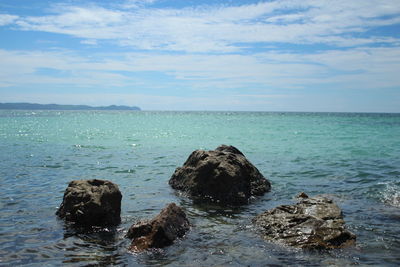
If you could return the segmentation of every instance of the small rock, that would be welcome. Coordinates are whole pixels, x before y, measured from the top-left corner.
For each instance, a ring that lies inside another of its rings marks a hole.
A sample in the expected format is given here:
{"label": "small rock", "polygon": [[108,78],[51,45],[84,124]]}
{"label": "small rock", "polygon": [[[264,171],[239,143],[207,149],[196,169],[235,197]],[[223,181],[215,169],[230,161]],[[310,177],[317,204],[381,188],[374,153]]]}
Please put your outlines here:
{"label": "small rock", "polygon": [[190,229],[190,225],[185,213],[181,208],[174,203],[170,203],[153,219],[149,221],[140,222],[131,226],[126,236],[133,240],[130,247],[130,250],[138,252],[151,248],[162,248],[171,245],[175,239],[182,237]]}
{"label": "small rock", "polygon": [[262,175],[256,167],[247,160],[243,153],[233,146],[222,145],[214,150],[209,151],[197,150],[191,154],[182,167],[177,168],[169,181],[172,188],[185,192],[190,197],[201,202],[211,202],[230,205],[235,205],[248,204],[250,197],[263,195],[266,192],[270,191],[271,186],[269,181]]}
{"label": "small rock", "polygon": [[93,226],[114,226],[119,224],[121,220],[120,216],[122,195],[117,185],[107,180],[102,180],[95,179],[91,180],[76,180],[70,182],[64,194],[62,203],[56,214],[61,218],[78,226],[88,227]]}
{"label": "small rock", "polygon": [[308,198],[308,195],[304,192],[302,192],[298,194],[297,197],[298,198]]}
{"label": "small rock", "polygon": [[260,229],[265,239],[283,243],[292,246],[300,248],[318,249],[323,248],[340,248],[355,244],[356,237],[354,234],[345,229],[345,223],[340,208],[331,200],[325,197],[319,196],[311,198],[302,198],[299,203],[292,205],[283,205],[263,213],[254,218],[253,221]]}

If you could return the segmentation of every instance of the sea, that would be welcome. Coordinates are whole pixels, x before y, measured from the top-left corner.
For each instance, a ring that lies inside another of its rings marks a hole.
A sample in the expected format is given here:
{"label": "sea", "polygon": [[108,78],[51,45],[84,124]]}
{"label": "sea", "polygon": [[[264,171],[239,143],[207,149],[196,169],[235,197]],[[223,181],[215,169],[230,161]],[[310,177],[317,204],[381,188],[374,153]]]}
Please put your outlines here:
{"label": "sea", "polygon": [[[261,112],[175,112],[141,111],[56,111],[0,110],[0,266],[257,266],[400,266],[400,114]],[[272,191],[252,200],[249,204],[238,207],[226,207],[196,204],[169,186],[168,182],[175,169],[183,164],[192,151],[197,149],[212,150],[221,144],[232,145],[242,151],[246,156],[272,184]],[[312,196],[323,193],[333,199],[342,209],[347,228],[357,235],[356,245],[345,249],[321,250],[301,250],[265,241],[250,222],[256,215],[282,204],[294,204],[299,191]],[[104,179],[117,183],[122,193],[122,222],[118,227],[101,229],[88,233],[74,231],[54,214],[62,201],[64,191],[71,180]],[[169,247],[137,253],[128,250],[131,241],[124,237],[132,223],[153,218],[170,202],[174,202],[185,210],[192,225],[188,233]]]}

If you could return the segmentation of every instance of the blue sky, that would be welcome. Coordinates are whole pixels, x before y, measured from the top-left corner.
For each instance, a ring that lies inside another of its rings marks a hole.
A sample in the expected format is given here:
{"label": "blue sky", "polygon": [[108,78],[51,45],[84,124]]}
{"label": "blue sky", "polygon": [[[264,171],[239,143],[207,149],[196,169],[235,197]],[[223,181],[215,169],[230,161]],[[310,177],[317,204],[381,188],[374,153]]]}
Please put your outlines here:
{"label": "blue sky", "polygon": [[361,112],[400,112],[400,0],[326,1],[321,0],[241,1],[225,0],[205,1],[175,0],[65,1],[21,0],[1,0],[0,8],[0,102],[23,102],[102,105],[136,105],[147,110],[238,110],[261,111],[338,111]]}

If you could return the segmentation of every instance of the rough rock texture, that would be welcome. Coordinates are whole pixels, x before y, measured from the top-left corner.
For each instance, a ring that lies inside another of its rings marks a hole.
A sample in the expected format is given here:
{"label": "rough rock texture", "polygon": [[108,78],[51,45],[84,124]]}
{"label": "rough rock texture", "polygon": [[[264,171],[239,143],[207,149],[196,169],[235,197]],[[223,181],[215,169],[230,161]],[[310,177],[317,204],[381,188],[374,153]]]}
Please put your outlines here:
{"label": "rough rock texture", "polygon": [[309,198],[303,192],[302,198],[296,205],[283,205],[263,213],[254,218],[253,222],[260,227],[265,239],[280,242],[294,247],[315,249],[326,248],[342,248],[354,244],[356,239],[354,234],[345,229],[345,225],[340,208],[328,198],[320,196]]}
{"label": "rough rock texture", "polygon": [[90,227],[91,226],[112,226],[120,223],[121,200],[122,196],[117,185],[109,181],[93,179],[94,180],[76,180],[70,182],[64,194],[63,201],[60,207],[56,213],[59,217],[78,226]]}
{"label": "rough rock texture", "polygon": [[263,176],[254,165],[250,163],[242,153],[236,147],[223,145],[212,151],[196,150],[191,154],[182,167],[177,168],[169,181],[172,188],[183,191],[196,200],[223,204],[236,205],[247,204],[250,197],[262,195],[266,192],[270,191],[271,185]]}
{"label": "rough rock texture", "polygon": [[126,236],[133,240],[130,247],[130,250],[135,251],[142,251],[151,248],[161,248],[172,244],[175,239],[183,236],[190,229],[190,225],[185,213],[181,208],[174,203],[170,203],[153,219],[149,221],[140,222],[131,226]]}

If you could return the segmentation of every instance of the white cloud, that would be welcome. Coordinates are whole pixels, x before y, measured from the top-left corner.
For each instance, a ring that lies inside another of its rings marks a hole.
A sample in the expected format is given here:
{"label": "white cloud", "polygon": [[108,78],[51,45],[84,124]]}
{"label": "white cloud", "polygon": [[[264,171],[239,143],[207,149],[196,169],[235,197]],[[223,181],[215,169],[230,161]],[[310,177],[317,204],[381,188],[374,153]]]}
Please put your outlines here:
{"label": "white cloud", "polygon": [[121,3],[120,7],[126,9],[137,8],[142,7],[146,5],[151,4],[157,1],[158,0],[126,0],[122,5]]}
{"label": "white cloud", "polygon": [[[343,88],[377,88],[398,87],[400,83],[398,72],[400,68],[400,48],[392,47],[382,47],[380,48],[362,48],[347,50],[336,50],[307,54],[300,54],[268,52],[246,55],[172,55],[148,53],[102,54],[82,56],[66,51],[14,51],[0,50],[0,86],[24,88],[34,85],[46,85],[54,87],[69,85],[73,88],[98,88],[99,91],[108,92],[126,91],[126,88],[142,91],[152,89],[160,92],[178,87],[187,92],[202,94],[220,95],[227,93],[237,96],[240,89],[241,95],[269,95],[273,91],[275,95],[280,95],[279,91],[291,89],[301,90],[307,88],[320,86],[325,88],[335,86]],[[61,75],[52,75],[43,70],[53,70]],[[142,75],[149,72],[153,75],[150,79]],[[154,79],[159,75],[169,78]]]}
{"label": "white cloud", "polygon": [[400,23],[400,7],[398,0],[332,1],[298,0],[285,0],[253,4],[234,6],[213,5],[179,9],[170,8],[164,9],[151,8],[145,5],[154,1],[129,1],[125,3],[136,8],[130,9],[108,8],[97,6],[57,6],[54,10],[55,14],[51,15],[19,18],[16,22],[20,29],[27,30],[60,33],[94,41],[108,40],[121,45],[141,49],[150,49],[195,52],[233,52],[242,50],[238,43],[244,43],[251,47],[253,43],[270,43],[279,42],[301,44],[323,43],[341,46],[371,45],[382,41],[393,44],[399,43],[399,39],[395,37],[388,38],[371,36],[367,38],[351,36],[355,33],[364,33],[372,27],[391,25]]}
{"label": "white cloud", "polygon": [[14,23],[18,18],[18,16],[6,14],[0,14],[0,26],[2,26]]}
{"label": "white cloud", "polygon": [[[264,88],[253,91],[254,95],[270,95],[267,90],[298,89],[320,85],[338,85],[356,88],[368,88],[397,87],[400,83],[396,70],[400,69],[400,39],[396,36],[370,36],[361,34],[373,27],[400,23],[400,7],[397,0],[336,1],[292,0],[276,1],[234,6],[214,5],[179,9],[169,8],[162,9],[152,8],[153,0],[124,2],[130,9],[116,6],[109,8],[93,5],[74,6],[70,5],[57,5],[52,8],[52,15],[19,17],[5,14],[0,15],[0,25],[13,23],[23,30],[61,33],[81,38],[81,44],[101,46],[103,40],[121,45],[150,50],[146,52],[132,52],[109,54],[93,54],[89,57],[66,51],[12,51],[0,50],[0,87],[20,86],[29,84],[72,85],[79,87],[125,87],[170,88],[174,84],[193,90],[217,90],[247,88]],[[272,45],[280,42],[294,44],[330,44],[339,47],[330,51],[298,52],[261,52],[251,49],[254,44]],[[140,72],[155,72],[169,77],[168,81],[150,81],[140,76]],[[60,71],[65,75],[57,76],[37,73],[42,67]],[[189,53],[163,53],[162,50],[185,51]],[[373,47],[377,44],[384,44],[388,47]]]}
{"label": "white cloud", "polygon": [[81,41],[82,44],[91,45],[97,45],[98,43],[99,42],[95,39],[86,39]]}
{"label": "white cloud", "polygon": [[[88,39],[102,39],[115,38],[111,32],[109,32],[114,25],[118,25],[124,22],[123,13],[116,11],[109,10],[99,7],[87,7],[61,6],[57,10],[59,14],[39,17],[28,17],[19,19],[16,24],[24,30],[41,31],[66,34]],[[103,31],[107,29],[109,31]]]}

